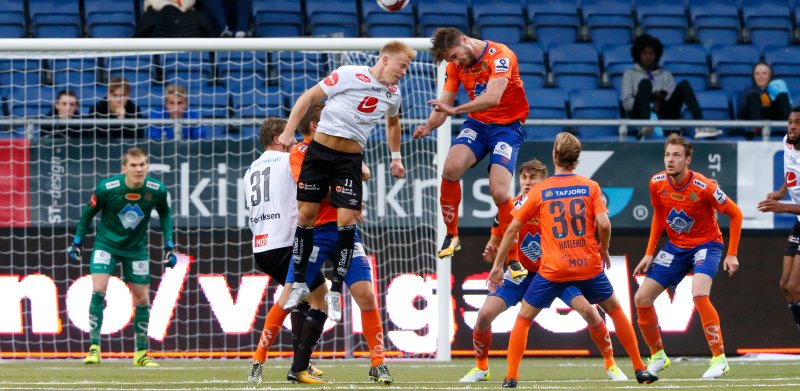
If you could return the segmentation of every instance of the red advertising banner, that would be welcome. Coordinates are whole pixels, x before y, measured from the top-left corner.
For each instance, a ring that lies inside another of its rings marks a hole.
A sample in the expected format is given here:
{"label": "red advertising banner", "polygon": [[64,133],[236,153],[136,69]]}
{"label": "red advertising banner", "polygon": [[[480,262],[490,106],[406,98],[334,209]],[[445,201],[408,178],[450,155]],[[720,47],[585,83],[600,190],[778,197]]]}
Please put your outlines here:
{"label": "red advertising banner", "polygon": [[0,210],[0,227],[22,227],[29,225],[29,148],[27,139],[0,139],[0,205],[4,206]]}

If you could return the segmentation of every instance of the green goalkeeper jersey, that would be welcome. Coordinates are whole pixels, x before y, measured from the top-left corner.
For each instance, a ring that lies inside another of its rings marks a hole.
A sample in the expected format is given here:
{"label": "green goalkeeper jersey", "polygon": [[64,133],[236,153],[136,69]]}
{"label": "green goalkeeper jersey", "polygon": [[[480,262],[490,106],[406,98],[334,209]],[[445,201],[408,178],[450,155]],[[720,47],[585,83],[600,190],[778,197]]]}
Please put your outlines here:
{"label": "green goalkeeper jersey", "polygon": [[159,213],[164,241],[172,241],[172,220],[168,199],[168,192],[163,183],[150,177],[146,177],[143,186],[137,190],[126,187],[124,175],[120,174],[101,181],[97,186],[89,202],[83,209],[76,234],[82,243],[95,215],[103,211],[98,225],[94,247],[103,249],[115,255],[147,260],[148,225],[153,207]]}

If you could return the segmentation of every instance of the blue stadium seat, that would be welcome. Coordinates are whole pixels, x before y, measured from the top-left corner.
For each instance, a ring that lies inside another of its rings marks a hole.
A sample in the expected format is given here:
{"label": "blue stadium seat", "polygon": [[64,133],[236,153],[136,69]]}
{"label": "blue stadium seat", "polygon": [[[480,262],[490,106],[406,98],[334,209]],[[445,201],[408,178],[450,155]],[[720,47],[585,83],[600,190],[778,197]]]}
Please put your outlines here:
{"label": "blue stadium seat", "polygon": [[190,95],[189,107],[199,112],[202,118],[227,118],[230,101],[228,91],[225,87],[219,86],[214,87],[206,85],[203,89],[201,94]]}
{"label": "blue stadium seat", "polygon": [[568,92],[574,89],[592,89],[598,87],[599,75],[599,66],[598,53],[594,45],[582,43],[583,44],[565,44],[553,45],[549,51],[549,67],[552,74],[554,83],[559,87]]}
{"label": "blue stadium seat", "polygon": [[105,65],[108,72],[107,78],[118,77],[123,77],[127,79],[133,88],[137,88],[143,86],[149,86],[154,78],[151,71],[155,62],[153,56],[115,56],[105,59]]}
{"label": "blue stadium seat", "polygon": [[43,38],[73,38],[80,37],[83,32],[79,10],[80,9],[78,0],[30,0],[29,5],[30,17],[34,33],[34,37]]}
{"label": "blue stadium seat", "polygon": [[[551,88],[547,89],[527,89],[527,95],[530,109],[528,117],[535,119],[566,119],[567,115],[564,91],[558,88]],[[526,125],[524,128],[526,136],[526,140],[551,139],[556,135],[563,130],[563,127],[555,126],[530,126]]]}
{"label": "blue stadium seat", "polygon": [[483,39],[499,42],[506,44],[520,42],[522,41],[525,33],[525,22],[521,5],[517,3],[482,2],[474,4],[473,9],[474,25],[478,31],[478,35]]}
{"label": "blue stadium seat", "polygon": [[0,59],[0,87],[15,88],[21,88],[31,86],[39,85],[41,81],[41,71],[44,67],[43,60],[7,59]]}
{"label": "blue stadium seat", "polygon": [[267,83],[267,74],[271,66],[268,61],[266,52],[258,51],[260,52],[216,52],[216,78],[213,84],[222,85],[226,85],[232,93],[237,93],[240,91],[249,91],[253,89],[257,86],[265,87]]}
{"label": "blue stadium seat", "polygon": [[50,69],[53,71],[53,83],[57,86],[63,86],[70,89],[76,90],[80,88],[90,88],[96,81],[96,76],[95,72],[97,67],[97,62],[96,58],[87,57],[85,58],[63,59],[56,59],[51,61]]}
{"label": "blue stadium seat", "polygon": [[[695,93],[702,111],[704,119],[709,120],[727,120],[731,119],[730,113],[728,96],[723,91],[717,90],[708,90],[704,91],[699,91]],[[691,119],[691,115],[688,111],[684,111],[684,118]]]}
{"label": "blue stadium seat", "polygon": [[194,91],[199,92],[202,85],[210,80],[212,75],[212,64],[209,52],[181,52],[179,53],[169,53],[161,55],[160,69],[163,75],[163,81],[165,85],[177,83],[185,86],[191,95]]}
{"label": "blue stadium seat", "polygon": [[23,0],[0,0],[0,38],[22,38],[26,36],[26,20]]}
{"label": "blue stadium seat", "polygon": [[716,45],[732,45],[738,42],[740,28],[738,10],[736,4],[722,3],[714,3],[700,2],[698,3],[691,3],[689,8],[691,21],[696,30],[697,37],[703,46],[707,49],[709,49]]}
{"label": "blue stadium seat", "polygon": [[9,94],[7,103],[9,110],[9,114],[15,117],[30,117],[43,116],[47,114],[52,110],[57,91],[52,87],[40,85],[23,88],[12,88]]}
{"label": "blue stadium seat", "polygon": [[620,45],[616,46],[609,46],[604,49],[602,53],[603,59],[603,67],[605,75],[604,79],[613,87],[618,94],[621,92],[621,85],[622,77],[625,71],[626,70],[634,66],[630,51],[630,45]]}
{"label": "blue stadium seat", "polygon": [[774,77],[782,79],[787,83],[789,91],[794,94],[800,92],[800,47],[796,46],[788,46],[784,47],[766,47],[764,54],[764,61],[772,66]]}
{"label": "blue stadium seat", "polygon": [[253,11],[256,36],[263,37],[295,37],[304,35],[304,26],[303,15],[301,7],[301,2],[293,0],[253,0]]}
{"label": "blue stadium seat", "polygon": [[110,2],[103,0],[84,0],[84,11],[87,29],[90,37],[101,38],[117,38],[132,37],[136,22],[134,3],[130,1],[116,1]]}
{"label": "blue stadium seat", "polygon": [[752,68],[759,60],[759,51],[755,46],[749,45],[731,45],[727,46],[718,46],[713,49],[711,54],[712,68],[717,76],[719,87],[735,101],[739,93],[745,88],[752,84]]}
{"label": "blue stadium seat", "polygon": [[664,53],[662,57],[662,64],[665,69],[673,73],[676,80],[676,84],[681,80],[685,79],[690,83],[695,91],[705,90],[708,86],[709,72],[706,57],[706,52],[702,46],[694,44],[682,44],[680,45],[672,45],[664,47]]}
{"label": "blue stadium seat", "polygon": [[469,30],[468,10],[466,3],[459,1],[431,1],[427,2],[421,2],[417,4],[418,21],[420,30],[422,36],[431,36],[434,30],[439,27],[454,27],[463,32],[468,34]]}
{"label": "blue stadium seat", "polygon": [[626,44],[631,42],[633,27],[633,21],[631,17],[631,4],[630,0],[583,0],[582,8],[584,24],[589,29],[589,36],[600,51],[605,45],[613,45]]}
{"label": "blue stadium seat", "polygon": [[[614,90],[606,89],[603,90],[597,89],[591,90],[573,90],[569,95],[571,119],[618,119],[620,114],[619,103],[619,98]],[[619,135],[617,127],[581,126],[583,127],[577,127],[582,139],[618,139]]]}
{"label": "blue stadium seat", "polygon": [[751,42],[762,50],[767,46],[784,46],[790,43],[792,30],[790,9],[787,0],[761,0],[757,1],[749,0],[743,0],[742,9],[742,13],[744,21],[744,26],[748,29]]}
{"label": "blue stadium seat", "polygon": [[570,43],[576,42],[578,37],[578,31],[580,27],[580,21],[578,13],[578,7],[575,1],[549,0],[542,1],[533,1],[529,2],[527,10],[528,14],[528,21],[533,27],[537,40],[547,49],[551,44]]}
{"label": "blue stadium seat", "polygon": [[518,61],[520,76],[526,89],[539,88],[543,88],[546,83],[547,77],[544,60],[544,53],[540,45],[536,43],[517,43],[508,45],[510,49],[514,52],[517,57]]}
{"label": "blue stadium seat", "polygon": [[[238,118],[265,118],[271,116],[284,117],[288,114],[283,110],[288,106],[284,95],[276,88],[271,88],[266,90],[256,91],[238,96],[232,96],[233,100],[234,115]],[[239,136],[242,138],[248,138],[257,137],[259,125],[246,125],[241,127]]]}
{"label": "blue stadium seat", "polygon": [[651,35],[659,38],[664,45],[684,43],[688,28],[688,22],[685,13],[685,8],[683,4],[677,4],[673,1],[663,0],[646,4],[636,3],[636,9],[637,19],[644,32]]}
{"label": "blue stadium seat", "polygon": [[415,24],[413,11],[413,7],[407,6],[399,12],[387,12],[379,7],[375,1],[369,0],[360,0],[362,5],[362,18],[367,37],[413,37],[415,34]]}
{"label": "blue stadium seat", "polygon": [[311,28],[311,34],[314,36],[325,36],[335,34],[341,34],[345,37],[359,37],[359,27],[356,3],[352,0],[306,0],[306,12],[307,20]]}

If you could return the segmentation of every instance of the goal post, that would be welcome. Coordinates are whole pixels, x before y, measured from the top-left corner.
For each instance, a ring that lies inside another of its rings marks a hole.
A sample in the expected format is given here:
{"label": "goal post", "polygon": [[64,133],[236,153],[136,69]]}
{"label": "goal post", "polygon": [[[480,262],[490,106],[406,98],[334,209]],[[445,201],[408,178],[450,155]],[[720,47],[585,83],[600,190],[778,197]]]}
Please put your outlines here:
{"label": "goal post", "polygon": [[[150,153],[150,175],[164,182],[170,192],[176,247],[183,254],[176,268],[160,271],[161,241],[157,217],[153,217],[149,248],[152,261],[150,343],[155,357],[247,357],[256,346],[267,311],[281,291],[253,266],[242,191],[244,170],[260,153],[256,133],[265,116],[287,116],[295,99],[338,66],[350,64],[371,65],[388,38],[259,38],[247,39],[0,39],[0,91],[3,103],[0,120],[0,198],[11,210],[0,216],[0,252],[12,261],[0,265],[0,307],[0,358],[81,357],[88,344],[88,303],[91,292],[87,251],[82,265],[68,262],[65,249],[74,234],[82,208],[99,180],[119,172],[123,152],[131,146],[142,146]],[[450,260],[438,261],[434,255],[445,234],[438,203],[439,178],[450,143],[450,120],[437,135],[421,140],[412,140],[413,128],[427,119],[430,109],[426,101],[439,95],[444,83],[444,67],[433,63],[426,38],[399,38],[419,52],[401,86],[403,98],[401,117],[405,179],[391,178],[383,123],[375,129],[364,155],[374,177],[365,184],[365,223],[359,228],[373,266],[374,285],[382,318],[387,357],[449,360],[454,314],[451,307]],[[128,357],[133,350],[130,291],[122,281],[113,277],[108,290],[103,331],[104,356]],[[360,314],[354,301],[347,296],[343,324],[327,323],[320,350],[323,357],[364,357],[370,354],[361,336]],[[91,117],[92,105],[107,96],[107,83],[114,77],[125,77],[130,84],[130,97],[142,115],[136,118],[112,119]],[[166,89],[175,83],[187,89],[190,115],[180,120],[148,113],[166,111]],[[69,90],[77,95],[80,115],[67,120],[50,116],[60,91]],[[282,331],[270,355],[283,356],[291,354],[291,336]],[[113,126],[135,129],[122,139],[100,130]],[[86,249],[91,251],[92,235],[88,237]]]}

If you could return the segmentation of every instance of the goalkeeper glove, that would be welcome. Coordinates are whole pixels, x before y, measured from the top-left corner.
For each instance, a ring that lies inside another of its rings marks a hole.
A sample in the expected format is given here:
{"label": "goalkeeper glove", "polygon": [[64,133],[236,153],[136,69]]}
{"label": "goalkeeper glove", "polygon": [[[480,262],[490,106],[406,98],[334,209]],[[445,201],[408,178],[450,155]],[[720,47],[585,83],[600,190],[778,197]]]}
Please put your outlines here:
{"label": "goalkeeper glove", "polygon": [[68,252],[68,256],[69,260],[76,262],[81,262],[82,258],[82,242],[80,238],[76,237],[70,245],[67,250]]}
{"label": "goalkeeper glove", "polygon": [[167,267],[171,268],[175,266],[177,262],[177,257],[173,251],[174,245],[172,241],[167,241],[164,246],[164,256],[162,261]]}

